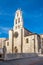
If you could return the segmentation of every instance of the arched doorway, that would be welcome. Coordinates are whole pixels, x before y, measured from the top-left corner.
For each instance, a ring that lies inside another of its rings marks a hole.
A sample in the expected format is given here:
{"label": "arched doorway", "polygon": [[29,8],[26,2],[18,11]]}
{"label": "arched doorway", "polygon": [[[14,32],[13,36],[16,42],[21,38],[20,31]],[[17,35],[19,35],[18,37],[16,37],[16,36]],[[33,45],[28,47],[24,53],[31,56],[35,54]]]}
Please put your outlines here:
{"label": "arched doorway", "polygon": [[18,53],[18,50],[16,46],[15,47],[14,49],[15,53]]}

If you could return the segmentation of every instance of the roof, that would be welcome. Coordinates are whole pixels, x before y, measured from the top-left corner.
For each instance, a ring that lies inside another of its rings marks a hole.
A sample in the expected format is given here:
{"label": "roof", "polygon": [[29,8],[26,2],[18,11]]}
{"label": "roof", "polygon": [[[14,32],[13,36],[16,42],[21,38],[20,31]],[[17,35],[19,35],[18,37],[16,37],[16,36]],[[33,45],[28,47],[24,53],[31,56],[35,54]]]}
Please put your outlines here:
{"label": "roof", "polygon": [[32,35],[36,35],[41,36],[39,34],[31,32],[31,31],[25,28],[24,29],[30,33],[24,37]]}
{"label": "roof", "polygon": [[24,29],[31,33],[34,33],[32,32],[24,27]]}
{"label": "roof", "polygon": [[3,41],[6,41],[10,39],[7,38]]}

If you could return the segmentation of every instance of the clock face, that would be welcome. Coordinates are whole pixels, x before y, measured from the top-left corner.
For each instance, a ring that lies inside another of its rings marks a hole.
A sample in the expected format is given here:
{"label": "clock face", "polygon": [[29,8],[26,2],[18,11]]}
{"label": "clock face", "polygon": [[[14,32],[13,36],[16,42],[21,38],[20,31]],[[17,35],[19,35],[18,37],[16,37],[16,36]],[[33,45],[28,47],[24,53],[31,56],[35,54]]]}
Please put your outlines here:
{"label": "clock face", "polygon": [[18,36],[18,32],[15,32],[14,35],[15,38],[19,37]]}

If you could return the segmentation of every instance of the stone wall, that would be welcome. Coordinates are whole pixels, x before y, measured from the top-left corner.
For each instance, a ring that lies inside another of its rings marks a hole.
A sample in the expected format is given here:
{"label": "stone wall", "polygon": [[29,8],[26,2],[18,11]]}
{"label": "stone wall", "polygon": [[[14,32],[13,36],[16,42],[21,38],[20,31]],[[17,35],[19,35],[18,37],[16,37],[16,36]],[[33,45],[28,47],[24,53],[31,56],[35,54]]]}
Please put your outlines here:
{"label": "stone wall", "polygon": [[[23,53],[34,53],[34,35],[30,35],[32,36],[28,36],[24,37],[23,44]],[[26,39],[28,38],[28,43],[26,43]]]}

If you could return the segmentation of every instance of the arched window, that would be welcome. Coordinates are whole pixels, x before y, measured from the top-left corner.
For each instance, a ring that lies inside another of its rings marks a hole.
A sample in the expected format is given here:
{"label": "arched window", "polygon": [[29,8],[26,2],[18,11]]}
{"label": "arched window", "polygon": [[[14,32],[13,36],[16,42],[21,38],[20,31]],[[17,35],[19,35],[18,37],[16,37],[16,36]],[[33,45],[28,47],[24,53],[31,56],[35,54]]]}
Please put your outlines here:
{"label": "arched window", "polygon": [[29,41],[27,37],[26,42],[27,44]]}
{"label": "arched window", "polygon": [[18,25],[18,28],[20,28],[20,25]]}
{"label": "arched window", "polygon": [[18,51],[17,47],[15,45],[15,53],[19,52]]}
{"label": "arched window", "polygon": [[17,25],[17,18],[15,22],[16,22]]}
{"label": "arched window", "polygon": [[17,29],[17,26],[14,28]]}
{"label": "arched window", "polygon": [[18,23],[20,23],[20,18],[18,18]]}
{"label": "arched window", "polygon": [[9,42],[7,42],[7,46],[9,46]]}
{"label": "arched window", "polygon": [[42,39],[42,47],[43,45],[43,37]]}

